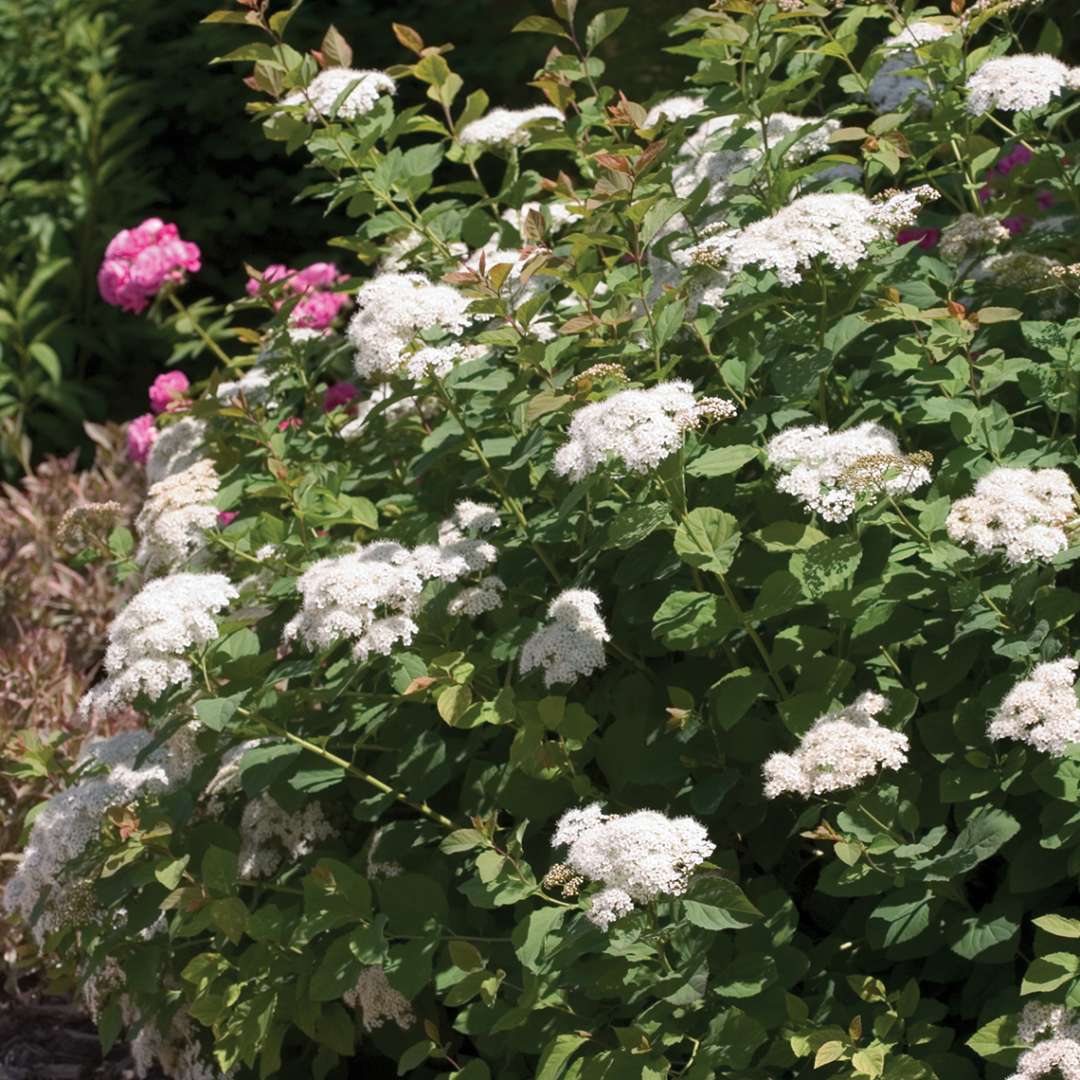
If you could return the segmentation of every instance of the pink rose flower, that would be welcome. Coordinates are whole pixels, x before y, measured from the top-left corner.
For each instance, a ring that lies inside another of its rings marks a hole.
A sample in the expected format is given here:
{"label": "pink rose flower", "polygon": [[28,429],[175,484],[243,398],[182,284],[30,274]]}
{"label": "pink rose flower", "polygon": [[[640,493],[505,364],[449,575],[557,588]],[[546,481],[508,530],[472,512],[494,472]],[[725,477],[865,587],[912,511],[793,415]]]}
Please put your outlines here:
{"label": "pink rose flower", "polygon": [[217,518],[218,523],[221,528],[225,528],[235,520],[240,514],[236,511],[222,511],[218,513]]}
{"label": "pink rose flower", "polygon": [[341,274],[334,263],[320,262],[298,271],[281,264],[270,264],[263,272],[263,282],[250,278],[246,285],[247,295],[256,296],[268,284],[285,280],[284,295],[273,301],[274,310],[279,310],[290,292],[302,298],[292,309],[289,320],[291,326],[323,330],[329,328],[349,299],[348,294],[334,290],[333,286],[347,279],[347,275]]}
{"label": "pink rose flower", "polygon": [[158,375],[149,389],[148,394],[153,413],[159,414],[166,411],[172,411],[183,406],[186,402],[186,391],[191,387],[187,376],[182,371],[172,371]]}
{"label": "pink rose flower", "polygon": [[160,218],[150,218],[135,228],[122,230],[109,242],[98,275],[99,292],[106,303],[134,313],[142,312],[166,282],[181,283],[186,272],[197,272],[201,266],[201,254],[198,246],[182,239],[175,224],[163,222]]}
{"label": "pink rose flower", "polygon": [[152,447],[158,436],[155,419],[151,412],[140,416],[129,422],[126,432],[127,450],[129,459],[139,464],[145,464]]}
{"label": "pink rose flower", "polygon": [[350,402],[360,394],[356,386],[348,382],[339,382],[328,387],[324,394],[323,411],[328,413]]}
{"label": "pink rose flower", "polygon": [[896,243],[905,244],[916,240],[920,248],[927,251],[932,250],[937,244],[940,238],[940,230],[935,228],[907,227],[897,232]]}

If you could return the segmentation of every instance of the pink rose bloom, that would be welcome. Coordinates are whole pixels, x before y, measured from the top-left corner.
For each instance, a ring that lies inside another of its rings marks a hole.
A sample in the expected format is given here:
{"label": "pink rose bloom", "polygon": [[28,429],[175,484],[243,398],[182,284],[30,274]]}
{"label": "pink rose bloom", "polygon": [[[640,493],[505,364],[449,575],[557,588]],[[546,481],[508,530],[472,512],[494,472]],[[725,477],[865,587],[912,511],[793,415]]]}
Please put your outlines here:
{"label": "pink rose bloom", "polygon": [[235,520],[240,514],[236,511],[220,511],[217,516],[217,520],[220,527],[225,528]]}
{"label": "pink rose bloom", "polygon": [[940,230],[935,228],[907,227],[897,232],[896,243],[905,244],[916,240],[920,248],[927,251],[932,250],[937,244],[940,238]]}
{"label": "pink rose bloom", "polygon": [[145,464],[151,449],[158,436],[154,414],[148,413],[140,416],[129,422],[126,432],[127,446],[127,451],[129,459],[139,464]]}
{"label": "pink rose bloom", "polygon": [[324,393],[323,412],[330,412],[350,402],[360,394],[356,386],[348,382],[339,382],[328,387]]}
{"label": "pink rose bloom", "polygon": [[337,317],[342,307],[349,302],[348,294],[323,291],[313,291],[306,294],[295,306],[290,316],[290,322],[292,326],[321,330],[327,330]]}
{"label": "pink rose bloom", "polygon": [[1026,216],[1021,214],[1002,218],[1001,223],[1013,237],[1025,231],[1030,223],[1030,219]]}
{"label": "pink rose bloom", "polygon": [[134,229],[120,231],[110,242],[98,274],[99,292],[106,303],[134,313],[142,312],[166,282],[180,283],[186,272],[197,272],[201,266],[201,254],[197,245],[181,239],[175,224],[163,222],[160,218],[150,218]]}
{"label": "pink rose bloom", "polygon": [[[332,286],[347,279],[348,275],[341,274],[334,263],[320,262],[298,271],[281,264],[270,264],[263,273],[263,283],[249,278],[246,287],[247,295],[256,296],[266,284],[286,280],[285,290],[300,296],[301,300],[292,308],[289,321],[291,326],[323,330],[328,329],[338,315],[342,307],[349,302],[349,294],[335,291]],[[279,310],[287,296],[273,301],[274,310]]]}
{"label": "pink rose bloom", "polygon": [[157,414],[181,407],[186,400],[185,395],[190,385],[187,375],[180,371],[172,371],[160,374],[149,388],[148,395],[153,412]]}

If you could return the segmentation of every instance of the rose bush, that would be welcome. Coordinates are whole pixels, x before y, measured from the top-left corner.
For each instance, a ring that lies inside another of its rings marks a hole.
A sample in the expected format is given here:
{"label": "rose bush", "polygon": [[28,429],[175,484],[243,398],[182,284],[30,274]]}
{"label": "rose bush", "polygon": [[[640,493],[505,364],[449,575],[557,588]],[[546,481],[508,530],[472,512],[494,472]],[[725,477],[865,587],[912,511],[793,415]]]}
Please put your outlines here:
{"label": "rose bush", "polygon": [[[313,54],[285,43],[291,11],[256,0],[209,16],[253,34],[231,54],[266,99],[252,111],[270,138],[307,157],[348,268],[253,268],[227,340],[184,307],[189,265],[153,284],[224,365],[207,383],[158,385],[130,443],[151,484],[130,543],[112,538],[119,571],[142,586],[111,623],[104,675],[79,706],[88,720],[136,705],[146,729],[85,746],[75,784],[39,811],[5,902],[68,961],[107,1044],[126,1029],[139,1064],[178,1077],[344,1075],[346,1059],[419,1077],[878,1077],[893,1080],[1078,1074],[1080,824],[1073,574],[1077,545],[1077,151],[1067,130],[1080,78],[1054,51],[1060,31],[1023,0],[948,5],[723,0],[673,21],[669,51],[688,60],[687,86],[654,102],[607,84],[597,50],[630,13],[621,7],[581,20],[570,0],[515,27],[547,39],[532,109],[497,109],[453,71],[449,49],[395,25],[409,62],[385,72],[354,69],[348,42],[332,27]],[[396,104],[415,80],[432,107]]]}

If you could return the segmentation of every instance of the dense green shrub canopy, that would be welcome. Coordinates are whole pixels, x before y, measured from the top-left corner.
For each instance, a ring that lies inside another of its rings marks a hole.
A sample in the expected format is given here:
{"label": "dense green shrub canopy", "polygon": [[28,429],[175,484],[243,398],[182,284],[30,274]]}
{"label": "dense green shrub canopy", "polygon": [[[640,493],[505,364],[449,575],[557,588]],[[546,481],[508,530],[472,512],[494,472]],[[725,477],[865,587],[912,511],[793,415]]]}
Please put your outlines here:
{"label": "dense green shrub canopy", "polygon": [[107,1041],[127,1029],[140,1062],[179,1077],[345,1075],[346,1061],[415,1077],[880,1077],[895,1080],[1074,1074],[1080,1047],[1067,1007],[1080,1006],[1076,879],[1080,847],[1072,573],[1077,554],[1077,152],[1068,130],[1080,83],[1039,5],[722,0],[666,24],[668,52],[693,64],[687,84],[641,102],[607,84],[598,49],[621,30],[628,8],[578,19],[574,0],[518,24],[539,43],[528,113],[506,112],[453,70],[454,53],[396,25],[406,64],[369,72],[333,27],[315,57],[288,46],[290,12],[255,3],[209,16],[249,34],[226,59],[253,66],[254,118],[270,139],[311,162],[311,186],[347,272],[253,268],[252,286],[209,331],[183,305],[194,283],[168,282],[159,298],[223,365],[195,389],[174,378],[139,431],[152,487],[132,531],[86,511],[87,555],[104,548],[142,587],[111,625],[105,677],[82,702],[87,717],[136,704],[148,729],[86,747],[77,784],[39,813],[6,901],[67,957]]}

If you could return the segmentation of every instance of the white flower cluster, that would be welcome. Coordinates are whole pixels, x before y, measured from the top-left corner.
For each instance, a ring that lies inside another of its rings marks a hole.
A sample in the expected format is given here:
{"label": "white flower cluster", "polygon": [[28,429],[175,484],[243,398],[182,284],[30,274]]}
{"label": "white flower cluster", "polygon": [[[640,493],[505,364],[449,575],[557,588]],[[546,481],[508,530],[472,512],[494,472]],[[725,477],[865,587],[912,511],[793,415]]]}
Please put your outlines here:
{"label": "white flower cluster", "polygon": [[713,269],[731,274],[753,265],[774,271],[783,285],[792,286],[802,281],[802,272],[817,256],[839,269],[854,269],[867,255],[872,244],[893,234],[897,229],[914,221],[920,205],[933,194],[929,189],[895,193],[878,202],[854,193],[817,193],[802,196],[768,218],[754,222],[720,241],[719,234],[689,250],[692,259]]}
{"label": "white flower cluster", "polygon": [[1080,88],[1080,69],[1072,68],[1048,54],[1019,54],[994,58],[986,61],[968,78],[965,85],[968,92],[966,108],[969,113],[977,116],[995,109],[1010,112],[1032,110],[1044,107],[1065,90]]}
{"label": "white flower cluster", "polygon": [[[321,71],[304,90],[294,91],[281,100],[283,105],[308,105],[305,120],[314,124],[323,118],[351,119],[371,111],[381,96],[395,94],[395,80],[383,72],[375,70],[358,70],[345,67],[332,67]],[[335,115],[333,106],[342,97]]]}
{"label": "white flower cluster", "polygon": [[475,617],[497,609],[502,605],[506,586],[499,576],[489,575],[480,580],[476,585],[467,587],[450,600],[446,608],[450,615],[457,616]]}
{"label": "white flower cluster", "polygon": [[660,102],[650,108],[647,113],[642,126],[647,129],[655,127],[663,121],[674,122],[699,114],[705,110],[705,104],[701,99],[685,95],[675,95]]}
{"label": "white flower cluster", "polygon": [[107,714],[120,705],[130,703],[141,693],[153,699],[160,697],[170,685],[189,683],[191,674],[190,665],[183,655],[191,648],[211,642],[217,637],[218,629],[214,616],[239,596],[236,588],[222,574],[181,572],[150,581],[129,601],[109,627],[107,648],[104,663],[107,677],[84,696],[79,705],[79,713],[84,716],[96,712]]}
{"label": "white flower cluster", "polygon": [[1080,715],[1075,688],[1077,661],[1070,658],[1037,664],[1027,678],[1014,686],[1001,701],[988,727],[990,739],[1015,739],[1026,742],[1039,752],[1062,756],[1071,744],[1080,742]]}
{"label": "white flower cluster", "polygon": [[876,722],[873,717],[888,709],[888,700],[880,694],[865,691],[851,705],[818,718],[803,736],[794,754],[775,753],[766,760],[764,767],[764,794],[770,799],[788,791],[808,796],[854,787],[883,769],[899,769],[906,763],[909,746],[907,737]]}
{"label": "white flower cluster", "polygon": [[220,382],[216,390],[216,399],[223,404],[227,404],[242,396],[248,405],[265,404],[272,408],[272,373],[260,364],[256,364],[242,374],[239,379]]}
{"label": "white flower cluster", "polygon": [[255,879],[269,877],[275,873],[285,857],[294,862],[311,853],[318,842],[337,835],[337,830],[327,821],[319,801],[308,801],[299,813],[286,811],[266,792],[246,803],[239,828],[242,841],[237,864],[238,872],[242,877]]}
{"label": "white flower cluster", "polygon": [[1064,1080],[1080,1080],[1080,1022],[1076,1021],[1065,1007],[1041,1002],[1030,1002],[1025,1005],[1018,1029],[1019,1040],[1033,1047],[1020,1055],[1016,1069],[1006,1080],[1037,1080],[1042,1077],[1059,1076]]}
{"label": "white flower cluster", "polygon": [[[394,395],[393,387],[388,383],[382,383],[375,388],[367,399],[356,405],[355,415],[341,428],[339,433],[343,439],[352,442],[362,435],[370,415],[377,406]],[[414,396],[409,396],[394,402],[382,410],[380,414],[388,424],[395,423],[413,414],[426,418],[432,415],[433,399],[421,399]]]}
{"label": "white flower cluster", "polygon": [[611,639],[600,611],[600,599],[592,590],[568,589],[556,596],[547,609],[549,623],[538,630],[524,643],[520,658],[520,670],[523,675],[537,668],[543,668],[545,685],[570,684],[604,667],[606,662],[604,644]]}
{"label": "white flower cluster", "polygon": [[591,899],[587,917],[604,930],[638,903],[645,903],[664,895],[678,896],[684,893],[693,870],[711,855],[715,848],[702,824],[691,817],[670,818],[656,811],[644,810],[622,815],[606,815],[598,803],[584,808],[567,811],[558,821],[552,842],[554,847],[566,846],[565,866],[582,877],[604,885]]}
{"label": "white flower cluster", "polygon": [[[76,918],[84,918],[94,909],[90,891],[80,882],[64,880],[69,864],[80,857],[98,835],[107,809],[129,804],[145,794],[167,792],[186,780],[198,758],[191,732],[185,729],[157,748],[138,766],[135,761],[154,739],[149,731],[126,732],[103,739],[90,739],[84,744],[76,764],[89,773],[55,796],[37,813],[17,870],[4,891],[4,908],[29,923],[38,942]],[[34,922],[33,911],[42,902],[41,916]]]}
{"label": "white flower cluster", "polygon": [[463,346],[422,347],[410,356],[409,349],[417,335],[425,331],[440,330],[452,334],[459,334],[470,322],[468,299],[450,285],[433,283],[421,273],[382,273],[360,287],[355,296],[356,310],[348,326],[347,335],[355,350],[355,369],[358,375],[367,378],[404,376],[415,380],[423,379],[430,367],[443,376],[461,357]]}
{"label": "white flower cluster", "polygon": [[[238,1070],[234,1067],[224,1074],[206,1057],[196,1034],[196,1030],[185,1009],[181,1008],[171,1018],[168,1033],[164,1035],[153,1022],[143,1022],[130,1047],[136,1075],[141,1080],[154,1074],[158,1070],[172,1080],[231,1080]],[[130,1025],[140,1018],[129,1006],[125,1013],[125,1021]]]}
{"label": "white flower cluster", "polygon": [[481,118],[471,121],[458,133],[458,141],[461,146],[500,147],[522,147],[530,141],[530,128],[533,123],[546,120],[563,121],[563,114],[552,105],[541,105],[521,110],[493,109]]}
{"label": "white flower cluster", "polygon": [[[806,128],[783,153],[784,164],[796,166],[828,150],[830,134],[841,126],[837,120],[798,116],[781,112],[769,116],[761,124],[736,115],[726,115],[706,120],[686,142],[672,171],[673,186],[677,196],[686,197],[704,180],[708,182],[706,205],[713,205],[721,201],[727,193],[730,176],[762,159],[767,151]],[[751,136],[735,149],[709,149],[718,135],[747,135]]]}
{"label": "white flower cluster", "polygon": [[868,89],[868,97],[875,111],[882,114],[896,111],[908,103],[923,110],[931,105],[927,92],[930,88],[927,78],[912,74],[912,70],[920,68],[921,62],[916,49],[925,44],[948,37],[951,30],[939,24],[923,21],[910,24],[899,33],[887,39],[882,46],[888,55],[872,79]]}
{"label": "white flower cluster", "polygon": [[972,268],[971,277],[976,280],[988,280],[1001,287],[1028,290],[1046,286],[1052,282],[1054,269],[1062,265],[1059,261],[1033,252],[1013,251],[988,256]]}
{"label": "white flower cluster", "polygon": [[1009,232],[995,217],[966,213],[961,215],[943,230],[938,250],[942,258],[955,264],[959,264],[967,260],[971,254],[995,246],[1009,238]]}
{"label": "white flower cluster", "polygon": [[[894,434],[871,420],[849,429],[833,433],[822,425],[790,427],[771,438],[765,449],[769,463],[784,473],[777,482],[777,489],[793,496],[828,522],[843,522],[855,511],[859,490],[866,489],[854,480],[864,472],[857,467],[864,461],[872,462],[878,477],[875,487],[895,497],[905,495],[930,482],[929,469],[904,457]],[[891,468],[882,469],[878,462],[890,463]]]}
{"label": "white flower cluster", "polygon": [[182,471],[206,456],[204,445],[206,423],[193,417],[185,417],[178,422],[170,425],[161,431],[152,447],[146,463],[146,482],[152,485],[177,472]]}
{"label": "white flower cluster", "polygon": [[180,472],[176,472],[151,486],[135,523],[141,540],[135,555],[135,562],[150,573],[169,569],[186,562],[206,547],[205,533],[217,524],[217,511],[213,504],[219,490],[219,480],[212,459],[204,458]]}
{"label": "white flower cluster", "polygon": [[363,662],[372,654],[389,655],[397,643],[409,645],[419,628],[414,619],[425,583],[430,580],[455,581],[494,563],[498,553],[490,543],[465,534],[492,527],[498,516],[492,508],[462,500],[452,518],[440,524],[438,543],[421,545],[411,550],[393,541],[376,541],[342,556],[320,560],[307,569],[297,584],[303,600],[301,609],[285,627],[285,641],[300,637],[311,650],[328,648],[343,638],[352,641],[354,655]]}
{"label": "white flower cluster", "polygon": [[390,985],[381,966],[375,965],[362,969],[353,988],[343,994],[343,1001],[356,1010],[360,1017],[365,1031],[370,1032],[382,1027],[389,1019],[405,1031],[416,1023],[416,1018],[408,1000]]}
{"label": "white flower cluster", "polygon": [[989,554],[1001,549],[1010,565],[1021,565],[1037,560],[1049,560],[1069,546],[1068,528],[1077,518],[1076,491],[1067,474],[1056,468],[1036,469],[997,467],[977,481],[972,495],[954,502],[946,521],[947,534],[954,542],[971,544],[979,554]]}
{"label": "white flower cluster", "polygon": [[[603,400],[591,403],[576,411],[570,423],[568,441],[555,453],[554,466],[555,473],[579,481],[616,458],[629,471],[643,473],[655,468],[661,461],[681,447],[687,427],[692,426],[702,417],[691,384],[685,380],[658,384],[648,389],[622,390]],[[727,402],[728,416],[735,416],[735,407]],[[710,408],[716,415],[716,399],[710,399]]]}
{"label": "white flower cluster", "polygon": [[512,226],[524,242],[525,223],[530,213],[537,213],[544,217],[552,230],[557,231],[581,219],[581,214],[571,209],[562,203],[552,200],[544,202],[527,201],[519,208],[507,208],[501,215],[502,219]]}

